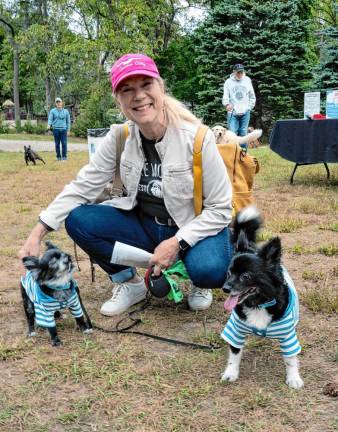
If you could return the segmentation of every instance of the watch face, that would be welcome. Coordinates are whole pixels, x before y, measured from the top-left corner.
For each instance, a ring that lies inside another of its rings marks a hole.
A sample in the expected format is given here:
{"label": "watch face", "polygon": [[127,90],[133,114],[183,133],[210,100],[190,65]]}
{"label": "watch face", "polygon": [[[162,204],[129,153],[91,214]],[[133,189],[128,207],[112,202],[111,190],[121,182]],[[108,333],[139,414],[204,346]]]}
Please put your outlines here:
{"label": "watch face", "polygon": [[180,250],[182,251],[186,251],[190,246],[189,245],[186,241],[182,239],[182,240],[179,241]]}

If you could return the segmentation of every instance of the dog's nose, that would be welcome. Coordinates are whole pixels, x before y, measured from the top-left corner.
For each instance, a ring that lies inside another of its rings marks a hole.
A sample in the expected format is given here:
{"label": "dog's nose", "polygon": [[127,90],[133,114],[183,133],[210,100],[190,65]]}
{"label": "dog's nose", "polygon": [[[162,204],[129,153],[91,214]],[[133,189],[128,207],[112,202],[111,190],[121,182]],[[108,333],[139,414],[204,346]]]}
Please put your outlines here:
{"label": "dog's nose", "polygon": [[230,293],[231,287],[229,285],[225,284],[224,284],[222,288],[223,292],[228,293]]}

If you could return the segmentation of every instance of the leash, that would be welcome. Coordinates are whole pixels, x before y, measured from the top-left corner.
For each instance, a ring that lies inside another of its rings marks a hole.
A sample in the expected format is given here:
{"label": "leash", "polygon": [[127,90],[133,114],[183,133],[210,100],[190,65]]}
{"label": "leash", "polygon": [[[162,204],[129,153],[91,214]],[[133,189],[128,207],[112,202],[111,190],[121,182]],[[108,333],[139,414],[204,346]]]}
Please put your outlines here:
{"label": "leash", "polygon": [[[123,318],[116,324],[115,329],[107,329],[92,323],[82,301],[78,288],[77,289],[78,293],[80,302],[88,324],[91,328],[99,330],[105,333],[110,333],[133,334],[142,336],[150,338],[164,342],[182,346],[189,347],[193,349],[200,349],[206,351],[213,351],[222,348],[222,346],[217,344],[211,343],[208,345],[201,344],[169,338],[152,334],[150,333],[133,330],[130,330],[143,322],[140,317],[134,318],[133,316],[134,314],[143,312],[149,307],[151,298],[149,290],[143,304],[138,308],[128,313],[128,316]],[[131,324],[121,328],[121,324],[128,319],[132,320]]]}
{"label": "leash", "polygon": [[227,128],[230,129],[230,125],[232,117],[233,117],[234,111],[234,107],[233,110],[231,112],[229,120],[227,120]]}

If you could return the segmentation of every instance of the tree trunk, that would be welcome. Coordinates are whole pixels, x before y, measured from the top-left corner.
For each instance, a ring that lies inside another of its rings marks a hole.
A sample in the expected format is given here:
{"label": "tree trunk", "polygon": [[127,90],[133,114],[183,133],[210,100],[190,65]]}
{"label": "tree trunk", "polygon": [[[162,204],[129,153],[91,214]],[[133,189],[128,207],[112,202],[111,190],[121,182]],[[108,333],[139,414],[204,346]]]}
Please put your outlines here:
{"label": "tree trunk", "polygon": [[20,110],[19,91],[19,47],[15,40],[15,32],[13,26],[8,22],[2,18],[0,18],[0,22],[4,25],[8,34],[8,39],[11,46],[13,50],[13,90],[15,109],[15,120],[16,128],[19,129],[21,128]]}
{"label": "tree trunk", "polygon": [[13,91],[14,95],[15,113],[15,123],[18,131],[21,127],[20,110],[19,89],[19,57],[18,48],[14,40],[12,45],[13,49]]}
{"label": "tree trunk", "polygon": [[50,79],[48,73],[45,79],[45,105],[47,113],[47,116],[50,110],[52,105],[51,90]]}

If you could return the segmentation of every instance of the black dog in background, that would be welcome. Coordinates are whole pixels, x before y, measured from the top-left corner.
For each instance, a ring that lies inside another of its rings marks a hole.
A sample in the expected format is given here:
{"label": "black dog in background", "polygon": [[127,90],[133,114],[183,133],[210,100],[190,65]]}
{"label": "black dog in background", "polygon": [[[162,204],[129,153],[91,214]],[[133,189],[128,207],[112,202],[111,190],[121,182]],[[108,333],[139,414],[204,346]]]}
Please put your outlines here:
{"label": "black dog in background", "polygon": [[[68,307],[75,319],[79,329],[84,333],[92,333],[92,326],[89,318],[84,308],[80,298],[78,286],[73,278],[74,266],[71,257],[52,244],[51,242],[46,242],[47,250],[41,258],[30,256],[23,258],[23,263],[28,271],[25,276],[21,278],[21,291],[24,308],[28,324],[28,336],[35,336],[35,323],[41,327],[48,328],[53,346],[60,346],[61,342],[58,336],[56,327],[55,318],[60,315],[60,311]],[[83,318],[85,313],[87,321]]]}
{"label": "black dog in background", "polygon": [[24,158],[27,166],[28,164],[28,162],[32,162],[35,166],[36,164],[36,160],[40,160],[41,161],[45,164],[45,162],[39,154],[33,150],[32,149],[30,144],[28,147],[24,146]]}

